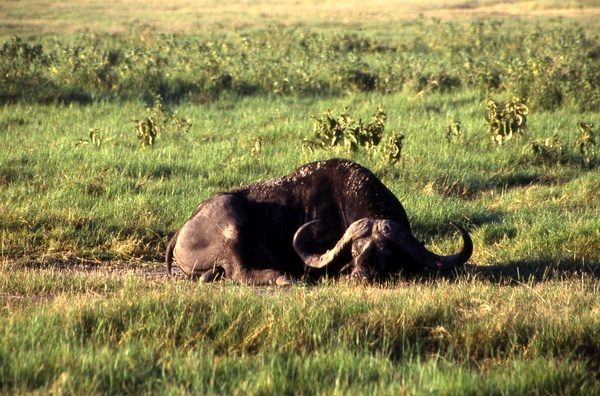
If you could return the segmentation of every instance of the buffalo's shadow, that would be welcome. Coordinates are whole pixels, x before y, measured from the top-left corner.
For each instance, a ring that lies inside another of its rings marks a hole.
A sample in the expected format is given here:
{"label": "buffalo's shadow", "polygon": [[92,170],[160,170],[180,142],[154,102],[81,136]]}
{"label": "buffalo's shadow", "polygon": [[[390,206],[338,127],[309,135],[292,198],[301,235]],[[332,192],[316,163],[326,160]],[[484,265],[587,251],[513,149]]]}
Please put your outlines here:
{"label": "buffalo's shadow", "polygon": [[515,260],[502,264],[479,266],[473,263],[468,263],[461,267],[446,273],[432,273],[425,277],[437,279],[441,278],[454,281],[462,280],[475,281],[485,281],[493,283],[506,284],[537,283],[555,280],[584,279],[600,279],[600,261],[595,260],[588,262],[581,260],[558,258],[542,258],[533,260]]}

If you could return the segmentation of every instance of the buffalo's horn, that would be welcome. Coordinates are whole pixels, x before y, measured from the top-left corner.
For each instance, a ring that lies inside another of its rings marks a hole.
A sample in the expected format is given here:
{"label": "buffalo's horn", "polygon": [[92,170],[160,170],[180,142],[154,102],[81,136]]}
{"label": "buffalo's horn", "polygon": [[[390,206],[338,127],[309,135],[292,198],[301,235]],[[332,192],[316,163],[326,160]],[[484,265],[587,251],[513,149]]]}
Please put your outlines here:
{"label": "buffalo's horn", "polygon": [[319,229],[325,226],[325,223],[321,220],[310,221],[299,228],[295,234],[293,241],[294,248],[305,264],[310,267],[321,268],[326,267],[330,264],[351,246],[351,242],[355,239],[360,238],[370,233],[373,225],[373,220],[367,218],[363,218],[352,223],[341,238],[334,247],[323,254],[317,254],[309,252],[306,247],[309,242],[314,241],[315,237]]}
{"label": "buffalo's horn", "polygon": [[463,246],[460,252],[447,256],[438,255],[428,250],[416,239],[412,235],[409,230],[394,221],[386,220],[381,220],[375,225],[378,231],[396,244],[401,250],[405,252],[417,263],[419,263],[431,269],[445,271],[466,263],[472,255],[473,248],[473,244],[468,232],[461,227],[453,223],[449,223],[461,234],[463,241]]}

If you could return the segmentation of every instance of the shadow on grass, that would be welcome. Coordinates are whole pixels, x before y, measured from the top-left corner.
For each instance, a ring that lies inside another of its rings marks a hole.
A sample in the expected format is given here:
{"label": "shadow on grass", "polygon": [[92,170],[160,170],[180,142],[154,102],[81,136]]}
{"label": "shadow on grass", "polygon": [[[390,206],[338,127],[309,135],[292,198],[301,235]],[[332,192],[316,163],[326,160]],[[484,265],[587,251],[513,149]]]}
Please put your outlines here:
{"label": "shadow on grass", "polygon": [[[507,174],[495,175],[489,178],[473,177],[468,177],[464,180],[459,177],[453,177],[449,175],[445,175],[435,180],[433,187],[440,195],[447,197],[452,197],[469,201],[480,199],[487,194],[502,194],[514,189],[535,186],[552,186],[564,184],[573,179],[571,175],[549,175],[543,167],[535,168],[530,165],[524,164],[524,168]],[[578,166],[582,163],[580,159],[574,158],[567,162],[571,165]]]}
{"label": "shadow on grass", "polygon": [[600,261],[585,262],[584,260],[578,260],[554,258],[544,258],[546,259],[526,260],[516,260],[501,264],[485,266],[479,266],[471,264],[467,264],[459,269],[443,274],[431,274],[430,278],[442,278],[450,280],[457,280],[484,281],[495,283],[504,284],[538,283],[559,280],[592,279],[600,279]]}
{"label": "shadow on grass", "polygon": [[451,221],[464,227],[469,231],[472,229],[490,224],[496,225],[501,224],[507,216],[507,212],[502,210],[492,209],[487,209],[483,210],[476,208],[465,207],[463,212],[459,215],[463,216],[461,217],[451,214],[446,218],[441,220],[440,219],[428,217],[419,219],[411,223],[411,228],[414,235],[424,239],[424,242],[428,243],[433,240],[451,235],[455,235],[456,231],[451,224]]}

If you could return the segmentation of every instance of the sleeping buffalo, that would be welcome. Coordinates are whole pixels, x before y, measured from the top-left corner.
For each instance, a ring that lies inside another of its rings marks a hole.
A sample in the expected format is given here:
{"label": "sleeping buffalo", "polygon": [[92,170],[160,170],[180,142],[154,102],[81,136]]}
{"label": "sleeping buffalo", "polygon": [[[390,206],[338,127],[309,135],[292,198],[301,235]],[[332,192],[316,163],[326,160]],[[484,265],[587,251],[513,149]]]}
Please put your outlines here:
{"label": "sleeping buffalo", "polygon": [[349,275],[353,278],[370,280],[383,278],[400,273],[414,273],[425,267],[437,270],[447,270],[463,264],[471,257],[473,245],[468,233],[461,227],[453,225],[463,238],[463,247],[456,255],[442,256],[430,252],[412,234],[406,213],[398,199],[371,171],[350,160],[334,159],[306,164],[289,175],[244,186],[227,192],[219,193],[199,205],[192,215],[170,240],[166,253],[166,267],[169,274],[174,261],[186,275],[201,276],[201,281],[208,282],[220,277],[253,284],[289,284],[291,278],[304,278],[317,279],[323,276],[335,277]]}

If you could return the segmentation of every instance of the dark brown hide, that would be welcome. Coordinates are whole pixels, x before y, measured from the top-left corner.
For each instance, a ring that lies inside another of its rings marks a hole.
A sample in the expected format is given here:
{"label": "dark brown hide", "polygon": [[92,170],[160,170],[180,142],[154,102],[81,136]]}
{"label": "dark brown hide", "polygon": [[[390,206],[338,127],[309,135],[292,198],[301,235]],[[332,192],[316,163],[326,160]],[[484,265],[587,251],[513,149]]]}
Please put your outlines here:
{"label": "dark brown hide", "polygon": [[472,242],[467,232],[455,225],[463,239],[464,246],[459,253],[449,256],[438,256],[428,251],[412,235],[408,219],[403,207],[394,195],[371,171],[349,160],[334,159],[306,164],[289,175],[244,186],[215,196],[201,203],[186,222],[175,234],[167,247],[166,264],[169,274],[174,261],[185,274],[200,276],[203,281],[211,281],[219,276],[251,284],[288,284],[290,278],[337,276],[342,269],[350,269],[354,277],[373,279],[423,267],[446,270],[465,263],[472,254]]}

